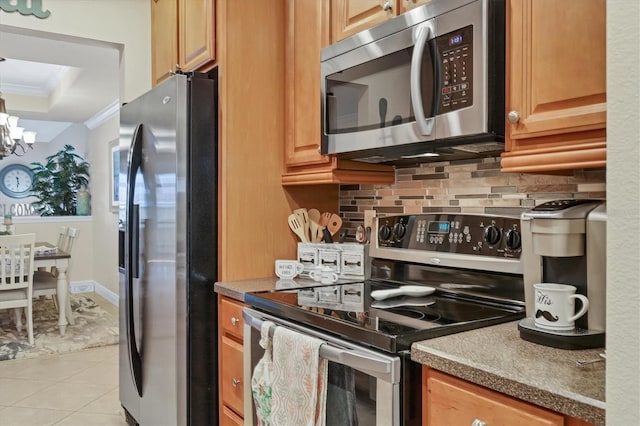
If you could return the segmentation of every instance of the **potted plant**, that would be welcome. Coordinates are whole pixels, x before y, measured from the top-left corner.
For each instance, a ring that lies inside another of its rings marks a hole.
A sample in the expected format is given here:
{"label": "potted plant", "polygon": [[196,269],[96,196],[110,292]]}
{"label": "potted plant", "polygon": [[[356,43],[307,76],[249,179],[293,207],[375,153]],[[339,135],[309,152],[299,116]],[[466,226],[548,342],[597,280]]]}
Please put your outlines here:
{"label": "potted plant", "polygon": [[67,216],[76,214],[77,193],[81,188],[88,185],[89,177],[89,164],[79,155],[73,152],[75,148],[70,145],[65,145],[63,149],[46,158],[46,164],[32,162],[33,179],[32,194],[39,200],[33,203],[33,207],[42,216]]}

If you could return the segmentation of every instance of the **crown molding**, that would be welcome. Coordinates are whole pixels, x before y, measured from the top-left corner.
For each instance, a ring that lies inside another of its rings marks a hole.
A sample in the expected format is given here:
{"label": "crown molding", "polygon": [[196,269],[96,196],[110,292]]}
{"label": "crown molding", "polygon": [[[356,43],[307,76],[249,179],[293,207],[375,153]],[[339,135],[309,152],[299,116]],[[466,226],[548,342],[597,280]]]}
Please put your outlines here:
{"label": "crown molding", "polygon": [[120,107],[120,103],[119,99],[118,99],[97,113],[92,117],[85,121],[84,124],[91,130],[95,129],[108,120],[112,118],[115,114],[119,113]]}

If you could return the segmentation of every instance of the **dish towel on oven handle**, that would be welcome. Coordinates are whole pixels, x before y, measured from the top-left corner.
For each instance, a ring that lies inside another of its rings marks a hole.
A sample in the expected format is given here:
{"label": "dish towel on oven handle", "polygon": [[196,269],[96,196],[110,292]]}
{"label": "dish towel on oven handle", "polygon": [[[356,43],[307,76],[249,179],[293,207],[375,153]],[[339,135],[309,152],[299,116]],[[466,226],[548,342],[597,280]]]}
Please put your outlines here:
{"label": "dish towel on oven handle", "polygon": [[261,338],[259,342],[260,346],[266,351],[263,356],[258,362],[251,377],[251,385],[253,398],[256,409],[256,414],[258,425],[263,426],[268,426],[273,424],[271,421],[271,405],[274,370],[272,359],[272,340],[269,334],[270,328],[276,325],[271,321],[264,321],[261,327]]}
{"label": "dish towel on oven handle", "polygon": [[285,327],[276,327],[273,338],[273,355],[274,377],[272,388],[271,411],[271,421],[274,426],[324,426],[326,422],[326,401],[328,361],[320,357],[320,348],[324,342],[316,338],[293,331]]}

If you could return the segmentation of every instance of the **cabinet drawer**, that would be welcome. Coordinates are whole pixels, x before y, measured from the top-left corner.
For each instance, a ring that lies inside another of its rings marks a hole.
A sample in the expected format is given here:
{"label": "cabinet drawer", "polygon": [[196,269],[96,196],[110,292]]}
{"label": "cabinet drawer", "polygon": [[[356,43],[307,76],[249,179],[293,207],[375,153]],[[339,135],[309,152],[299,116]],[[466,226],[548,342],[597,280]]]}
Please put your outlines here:
{"label": "cabinet drawer", "polygon": [[243,394],[244,390],[243,369],[243,345],[227,337],[223,336],[221,339],[220,358],[220,362],[221,392],[223,405],[226,405],[231,408],[237,413],[243,415]]}
{"label": "cabinet drawer", "polygon": [[426,413],[425,424],[430,426],[459,424],[471,425],[477,420],[491,426],[506,425],[534,426],[551,425],[564,426],[564,416],[542,408],[507,396],[499,393],[432,370],[427,370],[426,377]]}
{"label": "cabinet drawer", "polygon": [[223,298],[220,303],[220,313],[221,325],[223,333],[233,335],[242,341],[243,335],[243,329],[242,310],[244,306],[243,304]]}
{"label": "cabinet drawer", "polygon": [[220,418],[220,422],[221,426],[243,426],[243,419],[227,407],[223,406],[221,410]]}

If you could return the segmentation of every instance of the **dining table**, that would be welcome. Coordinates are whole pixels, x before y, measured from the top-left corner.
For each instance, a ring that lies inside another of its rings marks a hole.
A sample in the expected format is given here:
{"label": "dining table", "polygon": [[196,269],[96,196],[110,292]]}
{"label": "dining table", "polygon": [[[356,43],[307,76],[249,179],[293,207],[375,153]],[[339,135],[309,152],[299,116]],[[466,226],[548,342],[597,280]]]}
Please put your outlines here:
{"label": "dining table", "polygon": [[55,245],[48,242],[35,242],[34,265],[35,268],[50,268],[55,267],[57,271],[57,281],[56,294],[59,314],[58,323],[60,334],[64,337],[67,324],[73,325],[74,321],[72,316],[67,318],[65,307],[69,296],[67,273],[68,268],[71,257],[70,253],[65,252],[61,250]]}

